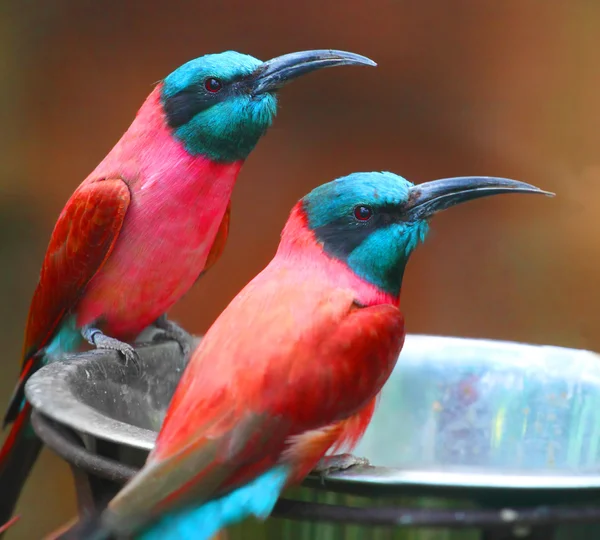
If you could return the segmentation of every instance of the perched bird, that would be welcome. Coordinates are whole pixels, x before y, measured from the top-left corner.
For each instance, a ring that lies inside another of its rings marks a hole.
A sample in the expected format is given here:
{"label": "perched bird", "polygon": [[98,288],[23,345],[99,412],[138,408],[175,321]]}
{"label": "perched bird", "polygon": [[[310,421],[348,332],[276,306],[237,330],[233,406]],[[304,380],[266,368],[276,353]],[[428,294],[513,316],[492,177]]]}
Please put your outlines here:
{"label": "perched bird", "polygon": [[20,490],[42,446],[29,425],[30,407],[24,399],[24,386],[29,377],[45,363],[79,347],[84,340],[96,347],[119,350],[127,360],[135,360],[135,350],[127,343],[152,323],[165,331],[164,336],[178,340],[186,354],[189,347],[185,332],[163,315],[220,256],[228,235],[231,193],[242,164],[271,123],[277,108],[276,91],[289,81],[317,69],[351,64],[376,65],[369,59],[352,53],[332,50],[314,50],[283,55],[266,62],[232,51],[200,57],[179,67],[154,88],[138,112],[134,121],[113,149],[76,190],[63,209],[53,231],[30,307],[24,341],[21,374],[3,423],[15,422],[0,452],[0,524],[10,517]]}
{"label": "perched bird", "polygon": [[59,538],[97,539],[132,535],[143,540],[187,539],[206,540],[224,527],[251,515],[266,518],[283,489],[302,480],[312,470],[347,467],[355,461],[351,455],[324,455],[347,447],[350,451],[367,428],[375,407],[376,398],[395,365],[404,341],[404,318],[398,307],[403,275],[411,253],[428,232],[428,219],[436,212],[476,198],[505,193],[546,193],[531,185],[502,178],[474,177],[452,178],[415,185],[392,173],[357,173],[320,186],[303,198],[293,209],[282,234],[277,253],[268,266],[241,291],[216,320],[193,353],[172,400],[154,448],[142,470],[121,490],[97,519],[84,520]]}

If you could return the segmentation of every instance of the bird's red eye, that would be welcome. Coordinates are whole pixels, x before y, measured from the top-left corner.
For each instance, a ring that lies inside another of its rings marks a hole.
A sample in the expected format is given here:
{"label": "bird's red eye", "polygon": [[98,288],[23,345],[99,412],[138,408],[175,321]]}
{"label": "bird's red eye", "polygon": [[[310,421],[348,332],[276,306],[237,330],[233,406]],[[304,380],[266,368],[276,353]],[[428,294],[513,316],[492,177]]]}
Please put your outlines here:
{"label": "bird's red eye", "polygon": [[359,221],[367,221],[371,218],[373,213],[372,209],[368,206],[363,205],[355,206],[354,213],[354,217]]}
{"label": "bird's red eye", "polygon": [[205,88],[208,92],[212,93],[216,93],[220,91],[222,88],[222,84],[220,80],[216,78],[212,77],[210,77],[205,80]]}

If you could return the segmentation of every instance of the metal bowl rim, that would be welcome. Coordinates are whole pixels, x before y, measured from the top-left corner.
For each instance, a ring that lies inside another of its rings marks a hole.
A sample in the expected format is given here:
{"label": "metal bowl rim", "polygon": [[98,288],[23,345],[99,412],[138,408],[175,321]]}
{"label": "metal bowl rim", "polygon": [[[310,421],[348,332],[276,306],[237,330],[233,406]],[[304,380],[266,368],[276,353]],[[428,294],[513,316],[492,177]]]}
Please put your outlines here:
{"label": "metal bowl rim", "polygon": [[[111,351],[90,351],[84,353],[65,355],[64,360],[46,365],[30,378],[26,386],[26,396],[34,408],[53,420],[80,433],[117,444],[124,445],[147,451],[152,450],[157,434],[150,430],[138,427],[107,417],[75,397],[67,380],[76,371],[85,367],[86,362],[109,361],[120,362],[118,353]],[[600,487],[600,476],[564,475],[546,476],[534,475],[466,472],[462,474],[439,469],[426,471],[385,468],[386,475],[374,474],[378,469],[380,473],[385,469],[378,467],[368,467],[330,476],[331,480],[342,482],[384,483],[390,485],[442,485],[450,487],[497,488],[532,488],[557,487],[574,489],[588,487]],[[470,342],[478,347],[489,347],[496,350],[505,349],[549,348],[563,351],[566,355],[579,356],[588,354],[597,361],[598,354],[587,350],[510,341],[423,334],[407,334],[407,340],[433,347],[437,341],[439,346]],[[174,353],[178,345],[173,342],[167,343],[139,345],[135,349],[140,350],[150,347],[156,352],[163,348],[165,355],[170,349]]]}

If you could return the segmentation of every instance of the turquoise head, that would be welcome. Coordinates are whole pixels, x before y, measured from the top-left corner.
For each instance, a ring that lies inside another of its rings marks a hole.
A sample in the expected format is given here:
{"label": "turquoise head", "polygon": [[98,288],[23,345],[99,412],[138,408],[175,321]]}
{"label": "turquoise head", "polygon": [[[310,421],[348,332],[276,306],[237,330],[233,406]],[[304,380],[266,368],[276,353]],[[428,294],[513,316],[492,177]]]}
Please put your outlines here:
{"label": "turquoise head", "polygon": [[187,150],[194,155],[204,155],[216,161],[229,163],[245,159],[271,124],[277,111],[277,101],[276,92],[285,84],[303,75],[322,68],[354,64],[377,65],[367,58],[353,53],[331,50],[314,50],[288,54],[263,62],[251,56],[233,51],[207,55],[194,59],[179,67],[164,80],[161,95],[167,122],[176,137],[183,142]]}
{"label": "turquoise head", "polygon": [[302,199],[302,205],[309,227],[327,254],[347,264],[358,276],[389,294],[399,296],[404,270],[412,252],[427,236],[429,219],[436,213],[452,206],[474,199],[504,193],[527,193],[550,194],[528,184],[503,178],[485,177],[461,177],[438,180],[416,185],[401,177],[389,172],[369,172],[352,174],[316,188]]}

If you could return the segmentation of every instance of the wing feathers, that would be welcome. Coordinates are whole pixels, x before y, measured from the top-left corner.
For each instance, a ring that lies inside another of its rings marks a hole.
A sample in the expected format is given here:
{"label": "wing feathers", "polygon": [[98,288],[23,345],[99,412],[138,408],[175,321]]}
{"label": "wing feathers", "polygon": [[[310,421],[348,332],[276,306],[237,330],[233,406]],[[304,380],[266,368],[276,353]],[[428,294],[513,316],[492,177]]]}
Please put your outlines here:
{"label": "wing feathers", "polygon": [[72,309],[90,281],[103,264],[113,249],[124,221],[131,197],[127,184],[122,179],[107,179],[81,185],[74,193],[65,206],[55,226],[44,260],[38,284],[34,293],[29,312],[24,342],[23,357],[24,362],[47,343],[68,311]]}

